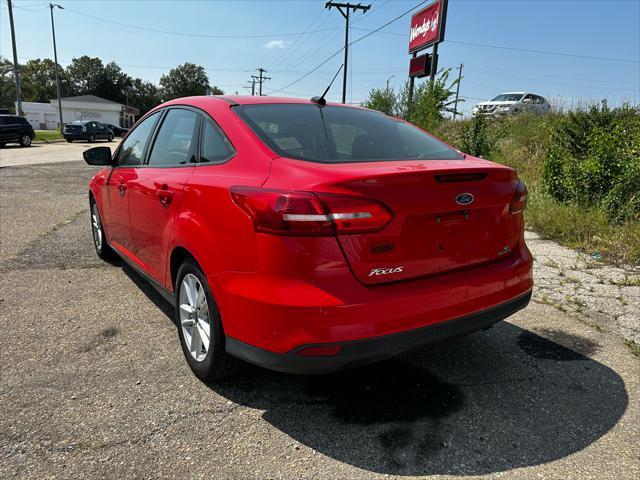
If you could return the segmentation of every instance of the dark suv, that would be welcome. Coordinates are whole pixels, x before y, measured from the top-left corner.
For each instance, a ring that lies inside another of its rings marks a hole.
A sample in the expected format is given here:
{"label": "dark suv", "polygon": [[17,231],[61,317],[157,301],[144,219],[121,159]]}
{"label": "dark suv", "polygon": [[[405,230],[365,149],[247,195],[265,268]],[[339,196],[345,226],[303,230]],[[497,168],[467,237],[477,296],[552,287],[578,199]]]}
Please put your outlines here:
{"label": "dark suv", "polygon": [[86,140],[92,143],[98,139],[104,139],[110,142],[114,137],[113,133],[106,125],[96,121],[74,121],[73,123],[65,125],[63,132],[64,137],[68,142],[72,142],[74,140]]}
{"label": "dark suv", "polygon": [[4,147],[8,143],[17,142],[23,147],[27,147],[31,145],[32,141],[35,137],[35,133],[33,128],[25,118],[14,115],[0,115],[0,147]]}

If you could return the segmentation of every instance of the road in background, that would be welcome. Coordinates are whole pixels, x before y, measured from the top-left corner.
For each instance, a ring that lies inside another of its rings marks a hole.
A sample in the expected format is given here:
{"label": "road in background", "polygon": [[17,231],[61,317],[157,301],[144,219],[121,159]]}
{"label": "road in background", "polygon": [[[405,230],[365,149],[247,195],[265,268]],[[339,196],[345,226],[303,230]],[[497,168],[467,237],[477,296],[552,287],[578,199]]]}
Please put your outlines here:
{"label": "road in background", "polygon": [[99,141],[92,143],[81,141],[70,143],[64,142],[44,143],[34,144],[30,147],[21,147],[17,145],[10,144],[0,149],[0,167],[31,165],[75,161],[83,161],[82,152],[87,149],[97,146],[109,146],[114,150],[118,144],[121,138],[117,138],[111,142]]}
{"label": "road in background", "polygon": [[169,306],[135,273],[120,263],[102,263],[93,252],[87,204],[87,183],[95,169],[78,162],[46,165],[4,168],[0,172],[0,410],[0,478],[248,478],[296,479],[301,478],[362,479],[432,475],[473,478],[538,478],[613,479],[640,478],[640,362],[617,336],[586,325],[548,304],[532,302],[528,308],[491,329],[408,356],[356,370],[323,377],[296,377],[247,366],[239,376],[221,384],[204,384],[192,375],[183,357]]}

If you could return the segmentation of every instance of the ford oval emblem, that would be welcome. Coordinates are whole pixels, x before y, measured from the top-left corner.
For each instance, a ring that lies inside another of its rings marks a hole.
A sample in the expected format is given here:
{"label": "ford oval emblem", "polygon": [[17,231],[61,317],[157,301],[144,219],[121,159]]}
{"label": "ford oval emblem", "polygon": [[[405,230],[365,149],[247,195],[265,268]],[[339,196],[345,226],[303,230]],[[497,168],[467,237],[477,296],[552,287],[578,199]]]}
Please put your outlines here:
{"label": "ford oval emblem", "polygon": [[460,193],[456,198],[456,203],[460,205],[467,205],[471,204],[474,200],[474,196],[472,194],[468,193]]}

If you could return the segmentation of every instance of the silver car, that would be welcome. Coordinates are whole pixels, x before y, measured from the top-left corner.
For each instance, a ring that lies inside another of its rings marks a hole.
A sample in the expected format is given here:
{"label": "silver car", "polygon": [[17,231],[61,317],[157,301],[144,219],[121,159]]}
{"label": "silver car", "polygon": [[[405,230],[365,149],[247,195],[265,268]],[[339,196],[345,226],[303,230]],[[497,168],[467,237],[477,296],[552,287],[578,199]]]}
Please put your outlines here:
{"label": "silver car", "polygon": [[509,115],[521,112],[542,113],[548,112],[551,108],[549,103],[544,97],[534,94],[526,92],[508,92],[499,95],[488,101],[479,103],[474,107],[472,111],[474,115],[478,113],[486,115]]}

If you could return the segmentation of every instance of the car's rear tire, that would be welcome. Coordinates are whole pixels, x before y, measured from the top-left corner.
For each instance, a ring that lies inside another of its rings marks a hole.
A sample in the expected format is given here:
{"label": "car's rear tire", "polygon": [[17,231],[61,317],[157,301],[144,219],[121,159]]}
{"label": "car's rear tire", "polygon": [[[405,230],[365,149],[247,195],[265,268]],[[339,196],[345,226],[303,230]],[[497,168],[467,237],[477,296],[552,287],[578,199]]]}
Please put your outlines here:
{"label": "car's rear tire", "polygon": [[95,141],[95,136],[94,134],[90,134],[88,138],[88,142],[90,143],[94,143]]}
{"label": "car's rear tire", "polygon": [[19,143],[21,147],[27,147],[31,146],[32,141],[30,136],[27,134],[25,134],[21,136],[19,140]]}
{"label": "car's rear tire", "polygon": [[220,380],[229,376],[236,372],[240,365],[240,361],[227,353],[225,349],[225,340],[220,313],[214,300],[206,278],[201,269],[193,259],[187,258],[180,267],[176,276],[175,289],[175,317],[183,353],[193,373],[199,378],[206,381]]}
{"label": "car's rear tire", "polygon": [[95,250],[99,257],[104,260],[112,260],[116,255],[112,248],[107,244],[104,229],[97,205],[94,199],[91,197],[90,204],[90,217]]}
{"label": "car's rear tire", "polygon": [[6,143],[2,142],[4,143],[0,143],[0,148],[4,148],[6,145]]}
{"label": "car's rear tire", "polygon": [[108,140],[107,138],[108,142],[109,142],[113,141],[113,137],[114,138],[112,134],[109,134],[108,136]]}
{"label": "car's rear tire", "polygon": [[66,138],[66,140],[68,143],[72,143],[73,141],[74,140],[70,138]]}

